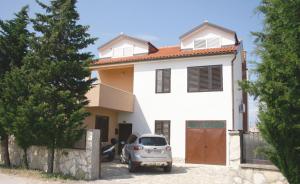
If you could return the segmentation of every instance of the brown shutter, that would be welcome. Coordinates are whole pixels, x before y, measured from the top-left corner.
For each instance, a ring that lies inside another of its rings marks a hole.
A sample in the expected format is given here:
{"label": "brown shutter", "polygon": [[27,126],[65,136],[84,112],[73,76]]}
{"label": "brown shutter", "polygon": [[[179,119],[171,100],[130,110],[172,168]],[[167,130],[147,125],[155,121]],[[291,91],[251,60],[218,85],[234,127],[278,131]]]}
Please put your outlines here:
{"label": "brown shutter", "polygon": [[189,67],[188,70],[188,92],[195,92],[199,90],[199,71],[198,67]]}
{"label": "brown shutter", "polygon": [[206,67],[199,67],[199,73],[200,71],[199,78],[199,91],[208,91],[209,89],[209,67],[205,66]]}
{"label": "brown shutter", "polygon": [[222,90],[222,66],[212,66],[211,69],[211,76],[212,90]]}

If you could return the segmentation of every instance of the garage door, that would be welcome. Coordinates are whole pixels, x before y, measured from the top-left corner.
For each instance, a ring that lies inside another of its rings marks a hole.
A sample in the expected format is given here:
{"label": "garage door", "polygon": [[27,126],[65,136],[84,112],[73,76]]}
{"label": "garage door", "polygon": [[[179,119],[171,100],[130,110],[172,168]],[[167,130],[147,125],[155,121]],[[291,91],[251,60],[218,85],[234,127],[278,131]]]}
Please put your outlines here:
{"label": "garage door", "polygon": [[226,163],[226,121],[187,121],[186,124],[186,163],[208,164],[212,164],[225,165]]}

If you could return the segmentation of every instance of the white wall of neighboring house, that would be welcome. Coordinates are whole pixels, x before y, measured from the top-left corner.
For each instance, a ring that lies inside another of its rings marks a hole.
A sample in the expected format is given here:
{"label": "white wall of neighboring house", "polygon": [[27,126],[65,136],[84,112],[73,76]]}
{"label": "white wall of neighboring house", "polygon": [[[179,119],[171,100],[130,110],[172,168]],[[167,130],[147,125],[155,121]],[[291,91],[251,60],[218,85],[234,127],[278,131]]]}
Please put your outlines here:
{"label": "white wall of neighboring house", "polygon": [[134,41],[130,39],[124,39],[120,40],[117,40],[103,48],[100,49],[99,56],[101,58],[108,58],[113,57],[111,58],[120,57],[126,57],[126,55],[114,55],[114,51],[125,48],[132,48],[133,52],[132,54],[135,55],[148,53],[149,49],[148,44],[144,44],[140,42]]}
{"label": "white wall of neighboring house", "polygon": [[[239,85],[239,81],[243,80],[242,79],[242,65],[243,57],[242,53],[243,51],[243,47],[242,42],[239,47],[239,49],[237,53],[236,58],[233,63],[233,89],[234,103],[233,101],[234,107],[234,129],[241,130],[243,129],[243,111],[245,107],[243,104],[243,100],[242,91]],[[240,106],[243,106],[243,109],[240,109]]]}
{"label": "white wall of neighboring house", "polygon": [[234,35],[229,33],[213,27],[206,26],[194,32],[189,35],[188,35],[181,39],[181,48],[184,49],[193,49],[194,47],[194,40],[197,39],[202,39],[213,38],[217,37],[221,39],[221,45],[231,45],[235,43]]}
{"label": "white wall of neighboring house", "polygon": [[[134,89],[135,101],[133,113],[126,113],[120,112],[118,118],[118,122],[126,121],[133,124],[133,132],[146,133],[154,133],[155,124],[155,120],[171,120],[171,128],[170,133],[172,150],[174,158],[185,159],[185,136],[186,120],[226,120],[226,126],[227,130],[233,129],[232,96],[232,60],[235,54],[228,54],[230,55],[209,56],[156,61],[135,63],[134,68]],[[222,65],[223,73],[223,91],[211,92],[199,92],[187,93],[187,67],[196,66],[205,66],[207,65]],[[171,93],[155,93],[155,85],[156,69],[162,69],[165,68],[171,68]],[[228,156],[228,146],[226,146]]]}

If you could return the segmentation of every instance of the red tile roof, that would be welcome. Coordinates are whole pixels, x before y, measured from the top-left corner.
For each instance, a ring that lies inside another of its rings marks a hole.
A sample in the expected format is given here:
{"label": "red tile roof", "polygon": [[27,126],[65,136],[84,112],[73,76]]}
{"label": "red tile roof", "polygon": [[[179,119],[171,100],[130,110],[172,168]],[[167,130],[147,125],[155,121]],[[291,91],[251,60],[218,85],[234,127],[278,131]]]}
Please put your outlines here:
{"label": "red tile roof", "polygon": [[143,55],[139,55],[126,57],[116,58],[107,58],[99,59],[94,61],[93,65],[100,65],[109,64],[124,63],[131,62],[146,61],[164,59],[169,59],[185,57],[206,56],[210,55],[214,55],[231,54],[236,52],[237,50],[238,45],[231,45],[233,46],[228,46],[220,48],[213,48],[197,50],[181,50],[179,46],[163,47],[159,48],[157,52],[147,54]]}

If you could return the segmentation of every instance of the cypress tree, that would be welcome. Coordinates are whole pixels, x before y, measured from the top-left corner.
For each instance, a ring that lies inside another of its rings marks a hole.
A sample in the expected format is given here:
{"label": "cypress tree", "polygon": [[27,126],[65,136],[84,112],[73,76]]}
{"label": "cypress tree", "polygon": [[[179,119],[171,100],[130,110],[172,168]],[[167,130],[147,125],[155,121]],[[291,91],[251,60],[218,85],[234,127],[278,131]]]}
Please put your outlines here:
{"label": "cypress tree", "polygon": [[[38,13],[33,21],[33,29],[40,34],[32,45],[32,52],[27,56],[24,68],[36,79],[31,83],[30,102],[35,108],[36,116],[32,117],[34,121],[38,122],[40,143],[48,147],[48,172],[52,174],[53,170],[54,154],[56,149],[70,146],[81,137],[84,130],[83,120],[88,114],[85,110],[84,106],[88,104],[85,94],[91,88],[92,80],[87,79],[90,75],[88,67],[90,61],[92,57],[91,53],[81,51],[88,46],[94,43],[95,38],[91,38],[87,31],[89,26],[83,26],[77,23],[79,19],[79,15],[76,9],[76,0],[51,0],[49,5],[36,1],[46,12],[45,14]],[[29,111],[25,107],[21,112]]]}
{"label": "cypress tree", "polygon": [[2,147],[1,151],[4,158],[4,162],[6,166],[10,166],[10,162],[8,148],[8,137],[12,130],[12,126],[14,121],[16,107],[14,102],[15,100],[14,98],[12,102],[5,98],[4,93],[9,93],[8,91],[4,91],[4,76],[8,73],[14,68],[22,67],[24,57],[26,56],[28,49],[28,39],[30,34],[27,28],[29,22],[28,13],[28,6],[24,7],[16,14],[14,19],[6,21],[0,20],[0,129],[1,147]]}
{"label": "cypress tree", "polygon": [[257,38],[257,52],[261,59],[257,66],[256,70],[258,78],[255,82],[244,83],[244,87],[259,100],[259,129],[264,139],[269,143],[270,147],[267,148],[266,153],[270,159],[279,169],[291,184],[300,184],[300,0],[263,0],[258,9],[264,16],[264,28],[262,32],[254,33]]}

